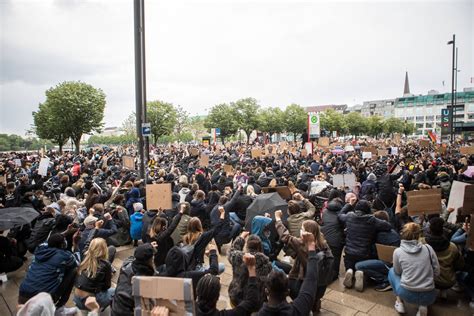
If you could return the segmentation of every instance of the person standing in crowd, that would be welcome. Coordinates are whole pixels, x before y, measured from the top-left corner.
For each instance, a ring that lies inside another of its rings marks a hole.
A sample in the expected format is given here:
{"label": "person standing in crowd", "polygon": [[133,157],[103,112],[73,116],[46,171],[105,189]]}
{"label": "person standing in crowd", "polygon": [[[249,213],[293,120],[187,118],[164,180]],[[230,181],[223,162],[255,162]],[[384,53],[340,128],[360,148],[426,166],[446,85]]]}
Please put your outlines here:
{"label": "person standing in crowd", "polygon": [[133,206],[134,212],[130,217],[131,226],[130,227],[130,234],[133,241],[133,244],[135,247],[138,246],[138,241],[141,240],[141,236],[143,223],[142,222],[144,214],[143,204],[141,203],[134,203]]}

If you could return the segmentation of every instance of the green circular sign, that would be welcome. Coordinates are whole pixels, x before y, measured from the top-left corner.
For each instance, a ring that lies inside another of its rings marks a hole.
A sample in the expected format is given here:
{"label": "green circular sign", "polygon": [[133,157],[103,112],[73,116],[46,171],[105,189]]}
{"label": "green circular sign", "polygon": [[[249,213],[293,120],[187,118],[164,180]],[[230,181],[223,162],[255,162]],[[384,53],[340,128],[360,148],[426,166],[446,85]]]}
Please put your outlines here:
{"label": "green circular sign", "polygon": [[312,116],[311,119],[311,123],[316,124],[318,120],[317,116]]}

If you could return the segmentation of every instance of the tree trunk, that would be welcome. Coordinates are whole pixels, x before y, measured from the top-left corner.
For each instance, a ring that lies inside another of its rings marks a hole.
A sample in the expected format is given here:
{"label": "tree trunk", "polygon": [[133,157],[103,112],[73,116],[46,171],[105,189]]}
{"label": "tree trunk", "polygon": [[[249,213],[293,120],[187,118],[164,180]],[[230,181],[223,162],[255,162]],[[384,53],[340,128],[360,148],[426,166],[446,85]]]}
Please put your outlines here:
{"label": "tree trunk", "polygon": [[80,136],[79,136],[75,139],[73,140],[75,145],[75,154],[77,154],[77,156],[80,152],[80,143],[82,136],[81,134]]}
{"label": "tree trunk", "polygon": [[249,144],[250,134],[249,132],[245,131],[246,132],[247,144],[248,145]]}
{"label": "tree trunk", "polygon": [[222,144],[224,145],[225,143],[225,137],[221,135],[220,137],[221,139]]}
{"label": "tree trunk", "polygon": [[59,145],[59,152],[62,156],[63,151],[62,147],[63,149],[63,144],[61,143],[57,144]]}

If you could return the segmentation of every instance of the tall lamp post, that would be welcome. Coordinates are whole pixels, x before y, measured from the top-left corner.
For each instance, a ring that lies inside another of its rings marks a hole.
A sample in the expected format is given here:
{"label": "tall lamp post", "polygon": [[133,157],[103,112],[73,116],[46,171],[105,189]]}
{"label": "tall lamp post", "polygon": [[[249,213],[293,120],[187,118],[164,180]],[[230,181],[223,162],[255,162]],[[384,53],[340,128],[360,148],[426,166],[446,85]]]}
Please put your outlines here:
{"label": "tall lamp post", "polygon": [[446,44],[451,45],[452,45],[452,84],[451,103],[450,122],[451,130],[450,128],[451,139],[451,143],[455,142],[454,141],[454,111],[455,107],[454,103],[455,97],[455,71],[456,63],[455,58],[456,60],[455,50],[456,52],[455,43],[455,34],[453,34],[453,39]]}
{"label": "tall lamp post", "polygon": [[[136,127],[138,139],[138,153],[140,161],[139,164],[139,172],[140,178],[145,179],[145,153],[144,147],[145,143],[142,131],[142,123],[146,122],[146,97],[145,74],[145,36],[144,13],[144,0],[134,0],[134,19],[135,63],[135,83],[136,105]],[[147,147],[147,153],[148,151],[148,145]]]}

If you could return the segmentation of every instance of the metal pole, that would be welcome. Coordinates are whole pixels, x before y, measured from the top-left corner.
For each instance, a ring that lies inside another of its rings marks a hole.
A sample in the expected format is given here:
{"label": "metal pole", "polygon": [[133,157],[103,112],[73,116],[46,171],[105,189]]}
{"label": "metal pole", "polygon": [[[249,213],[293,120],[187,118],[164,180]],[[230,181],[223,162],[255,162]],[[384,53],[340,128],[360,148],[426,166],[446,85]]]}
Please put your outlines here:
{"label": "metal pole", "polygon": [[458,64],[458,47],[456,47],[455,60],[455,72],[454,91],[454,110],[453,114],[454,118],[453,117],[454,131],[454,135],[456,135],[456,128],[455,130],[457,123],[456,125],[457,117],[456,118],[457,110],[457,82]]}
{"label": "metal pole", "polygon": [[145,178],[144,159],[144,142],[141,129],[142,119],[144,118],[143,113],[143,63],[142,59],[143,55],[142,51],[143,47],[142,42],[143,22],[142,10],[143,8],[143,0],[134,0],[134,27],[135,61],[135,83],[136,105],[136,127],[138,139],[139,170],[139,176],[143,179]]}
{"label": "metal pole", "polygon": [[454,98],[455,86],[454,88],[455,82],[455,34],[453,34],[453,38],[452,43],[453,47],[452,56],[452,86],[451,105],[451,113],[450,117],[451,129],[451,141],[453,144],[454,140]]}
{"label": "metal pole", "polygon": [[[144,0],[142,0],[141,10],[142,24],[141,40],[142,48],[142,79],[143,85],[142,83],[143,103],[143,113],[142,111],[143,118],[143,122],[147,123],[147,106],[146,101],[147,103],[146,92],[146,60],[145,55],[146,57],[145,40],[145,17]],[[149,162],[149,137],[144,137],[144,151],[145,163]]]}

